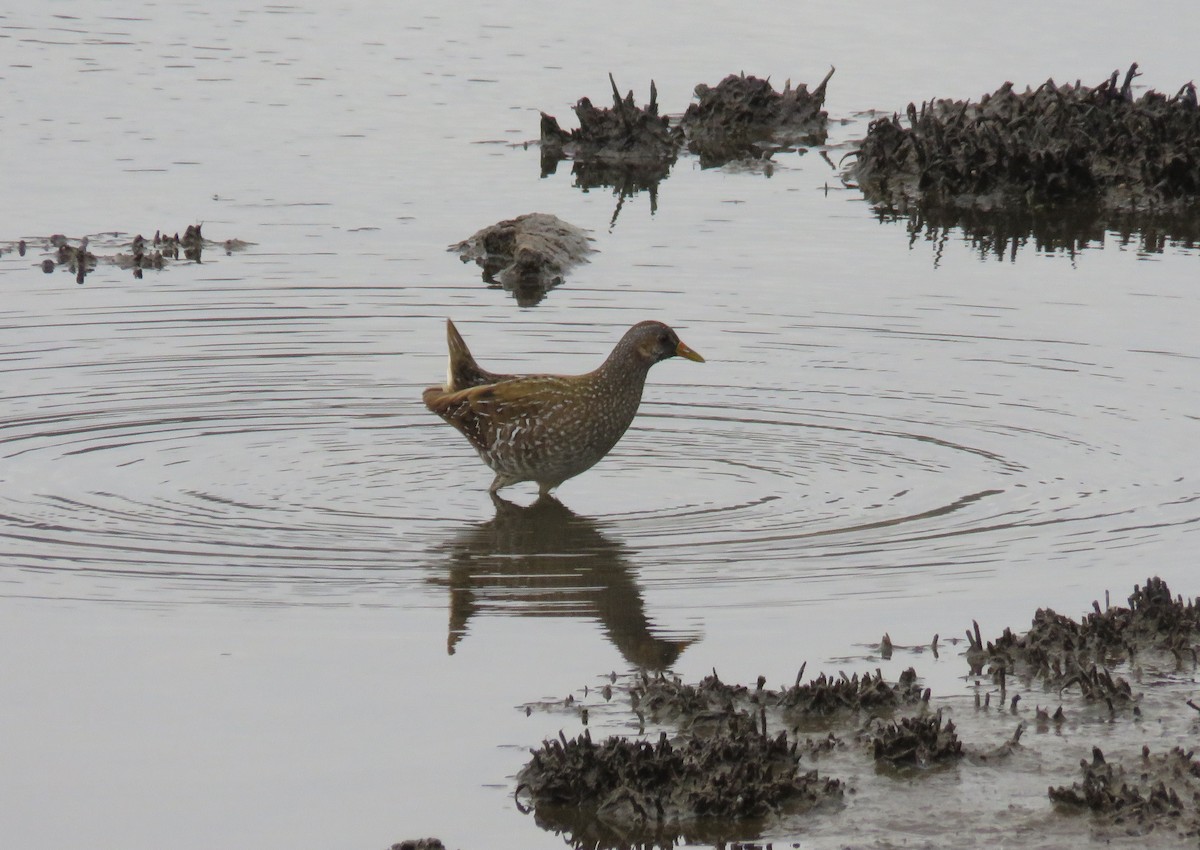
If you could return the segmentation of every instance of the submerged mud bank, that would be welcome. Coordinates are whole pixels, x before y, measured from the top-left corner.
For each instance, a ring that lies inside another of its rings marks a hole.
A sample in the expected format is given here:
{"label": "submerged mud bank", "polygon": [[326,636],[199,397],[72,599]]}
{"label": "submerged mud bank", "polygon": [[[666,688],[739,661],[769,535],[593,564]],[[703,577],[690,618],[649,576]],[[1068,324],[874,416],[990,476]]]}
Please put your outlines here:
{"label": "submerged mud bank", "polygon": [[[881,674],[820,676],[782,688],[724,683],[715,673],[692,686],[666,674],[641,674],[616,686],[616,695],[624,692],[638,732],[594,741],[591,732],[544,742],[516,778],[517,805],[576,847],[670,846],[679,841],[724,842],[836,834],[867,819],[885,822],[903,780],[905,806],[937,807],[933,798],[914,803],[913,795],[953,795],[987,775],[997,806],[1013,806],[1006,798],[1027,800],[1028,817],[1048,830],[1049,846],[1089,834],[1102,840],[1151,835],[1164,846],[1200,835],[1200,760],[1177,741],[1194,737],[1200,718],[1191,701],[1196,682],[1200,611],[1195,602],[1175,595],[1156,577],[1133,591],[1128,606],[1099,606],[1079,620],[1039,609],[1028,631],[984,642],[976,625],[960,653],[971,702],[953,694],[933,695],[912,667],[890,682]],[[941,827],[929,821],[926,834],[908,832],[910,840],[931,839]],[[1086,745],[1077,738],[1102,732],[1107,758],[1095,741]],[[571,700],[570,709],[587,717],[587,706]],[[615,692],[607,683],[601,692],[607,704]]]}
{"label": "submerged mud bank", "polygon": [[540,301],[550,289],[559,284],[571,268],[587,261],[594,248],[587,232],[553,215],[542,213],[530,213],[483,228],[464,240],[449,246],[448,250],[457,253],[464,263],[475,262],[481,269],[484,282],[498,285],[511,292],[521,306],[532,306]]}

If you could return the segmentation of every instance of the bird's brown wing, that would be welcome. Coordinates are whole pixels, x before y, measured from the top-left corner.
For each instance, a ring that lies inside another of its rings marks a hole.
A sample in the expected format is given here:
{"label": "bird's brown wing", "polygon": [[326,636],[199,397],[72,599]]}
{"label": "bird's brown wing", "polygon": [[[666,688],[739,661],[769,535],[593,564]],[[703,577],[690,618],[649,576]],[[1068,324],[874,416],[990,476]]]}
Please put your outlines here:
{"label": "bird's brown wing", "polygon": [[427,407],[461,432],[480,451],[490,451],[505,434],[511,434],[514,426],[526,427],[543,419],[547,412],[561,404],[564,398],[562,379],[555,376],[532,376],[511,379],[448,393],[435,386],[424,391],[423,400]]}

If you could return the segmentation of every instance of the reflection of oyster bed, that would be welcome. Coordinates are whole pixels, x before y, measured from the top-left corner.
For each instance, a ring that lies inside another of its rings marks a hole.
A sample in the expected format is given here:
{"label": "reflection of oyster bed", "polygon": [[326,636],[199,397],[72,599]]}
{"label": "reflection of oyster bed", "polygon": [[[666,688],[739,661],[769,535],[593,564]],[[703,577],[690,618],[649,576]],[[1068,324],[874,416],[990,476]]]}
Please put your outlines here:
{"label": "reflection of oyster bed", "polygon": [[935,265],[939,265],[946,242],[952,239],[970,244],[982,258],[1012,261],[1021,250],[1032,250],[1042,253],[1060,252],[1072,255],[1084,250],[1101,248],[1108,242],[1120,248],[1132,243],[1144,254],[1162,253],[1168,245],[1189,246],[1200,243],[1200,215],[1144,210],[1106,210],[1094,205],[1042,209],[1008,208],[991,209],[955,208],[930,205],[901,205],[902,211],[878,209],[880,219],[905,223],[912,243],[920,240],[930,244],[935,252]]}

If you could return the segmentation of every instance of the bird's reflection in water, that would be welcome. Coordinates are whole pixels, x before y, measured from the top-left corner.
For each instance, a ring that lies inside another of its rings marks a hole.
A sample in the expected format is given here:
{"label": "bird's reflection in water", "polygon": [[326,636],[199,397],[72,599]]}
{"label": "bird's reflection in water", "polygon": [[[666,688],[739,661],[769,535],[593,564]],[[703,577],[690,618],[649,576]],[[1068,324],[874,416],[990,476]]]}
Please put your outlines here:
{"label": "bird's reflection in water", "polygon": [[432,580],[449,588],[450,610],[448,649],[451,654],[467,632],[470,618],[480,612],[597,619],[618,651],[632,666],[653,670],[668,669],[697,636],[669,637],[658,633],[646,614],[642,596],[620,544],[604,534],[598,522],[574,513],[553,497],[546,496],[525,507],[493,496],[497,514],[491,520],[464,528],[443,547],[449,559],[448,570]]}

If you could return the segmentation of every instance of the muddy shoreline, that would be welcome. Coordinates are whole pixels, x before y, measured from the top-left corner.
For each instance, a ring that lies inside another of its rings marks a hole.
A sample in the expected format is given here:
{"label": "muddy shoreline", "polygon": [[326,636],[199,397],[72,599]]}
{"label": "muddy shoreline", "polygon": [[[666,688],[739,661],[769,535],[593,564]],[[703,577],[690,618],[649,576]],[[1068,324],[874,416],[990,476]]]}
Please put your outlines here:
{"label": "muddy shoreline", "polygon": [[[961,639],[897,648],[887,636],[874,647],[878,657],[909,654],[917,662],[892,682],[881,674],[821,674],[804,682],[804,666],[791,686],[772,689],[761,676],[754,684],[727,684],[715,673],[694,685],[667,673],[618,676],[561,704],[535,706],[572,717],[585,728],[573,737],[565,732],[530,751],[530,759],[514,780],[513,794],[521,811],[574,847],[613,848],[758,841],[774,835],[800,835],[861,814],[864,797],[884,801],[899,782],[934,806],[947,772],[968,784],[973,773],[986,769],[999,796],[1007,783],[1040,786],[1044,809],[1033,814],[1052,823],[1059,837],[1108,841],[1136,837],[1172,842],[1194,842],[1200,835],[1200,758],[1163,732],[1170,726],[1181,740],[1197,733],[1200,714],[1195,702],[1200,608],[1153,577],[1130,594],[1127,605],[1093,604],[1092,612],[1078,619],[1039,609],[1027,631],[983,639],[976,624]],[[973,704],[922,687],[918,669],[939,645],[960,664]],[[599,711],[631,731],[601,739],[587,728],[589,714]],[[1097,727],[1092,742],[1062,745],[1063,729]]]}

